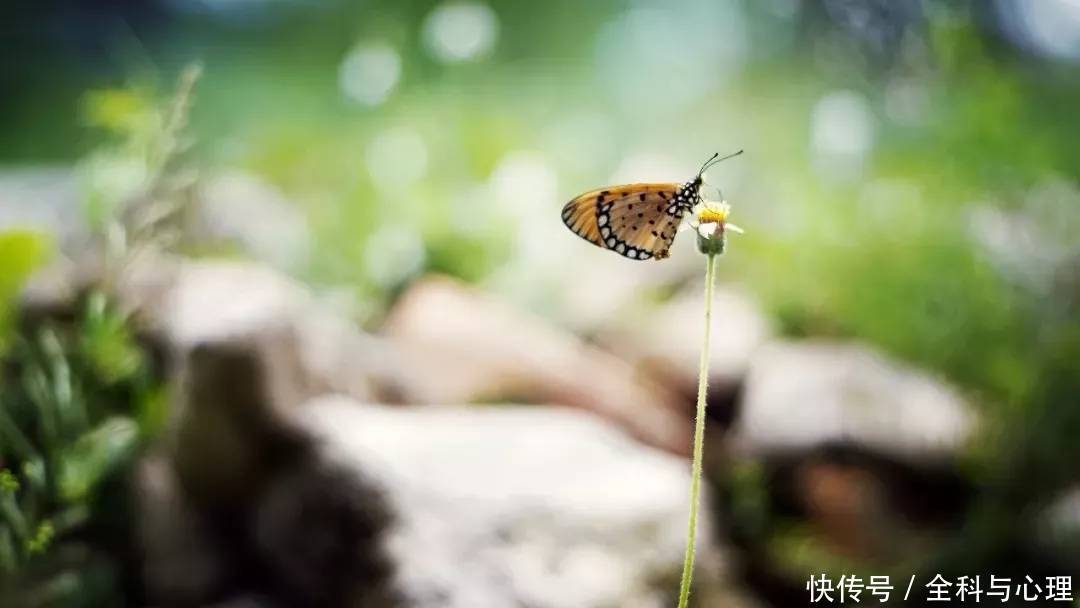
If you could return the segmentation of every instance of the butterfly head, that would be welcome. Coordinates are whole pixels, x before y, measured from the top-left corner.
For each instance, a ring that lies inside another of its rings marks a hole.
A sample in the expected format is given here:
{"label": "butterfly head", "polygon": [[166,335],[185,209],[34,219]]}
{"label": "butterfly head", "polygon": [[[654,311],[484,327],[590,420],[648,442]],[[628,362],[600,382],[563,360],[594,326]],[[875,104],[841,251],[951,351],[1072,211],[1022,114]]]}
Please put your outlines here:
{"label": "butterfly head", "polygon": [[676,191],[669,213],[676,214],[682,214],[691,209],[701,202],[701,188],[704,182],[702,175],[698,175],[683,185]]}
{"label": "butterfly head", "polygon": [[742,154],[744,150],[738,150],[737,152],[721,157],[719,153],[715,153],[704,163],[695,177],[684,185],[681,190],[684,195],[685,200],[694,206],[702,201],[701,190],[704,183],[704,175],[707,170],[714,165],[720,162]]}

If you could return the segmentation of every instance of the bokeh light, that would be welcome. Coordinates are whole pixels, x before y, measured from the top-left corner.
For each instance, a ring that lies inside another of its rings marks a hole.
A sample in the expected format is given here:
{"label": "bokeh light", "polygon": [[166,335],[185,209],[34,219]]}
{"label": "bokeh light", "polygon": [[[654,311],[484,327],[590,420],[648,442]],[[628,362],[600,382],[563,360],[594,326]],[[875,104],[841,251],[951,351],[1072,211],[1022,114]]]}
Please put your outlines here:
{"label": "bokeh light", "polygon": [[489,54],[493,49],[497,41],[499,32],[499,23],[496,14],[488,5],[480,3],[467,3],[451,1],[438,5],[425,20],[423,30],[424,40],[430,52],[439,60],[448,63],[453,63],[474,60]]}
{"label": "bokeh light", "polygon": [[875,118],[865,98],[853,91],[834,91],[821,98],[813,107],[811,119],[811,147],[815,155],[815,166],[826,174],[849,177],[858,174],[871,151],[874,142]]}
{"label": "bokeh light", "polygon": [[367,168],[375,185],[385,193],[401,195],[426,175],[428,161],[428,151],[426,143],[420,134],[408,127],[398,127],[376,134],[368,145],[365,155]]}
{"label": "bokeh light", "polygon": [[1037,2],[1025,2],[1021,0],[996,0],[996,7],[1007,16],[1002,22],[1006,32],[1020,43],[1043,55],[1072,60],[1080,60],[1080,3],[1076,0],[1048,0]]}
{"label": "bokeh light", "polygon": [[350,99],[358,103],[369,106],[377,106],[386,101],[396,88],[402,75],[402,61],[397,51],[388,45],[371,43],[365,43],[351,50],[342,61],[339,70],[339,81],[342,92]]}

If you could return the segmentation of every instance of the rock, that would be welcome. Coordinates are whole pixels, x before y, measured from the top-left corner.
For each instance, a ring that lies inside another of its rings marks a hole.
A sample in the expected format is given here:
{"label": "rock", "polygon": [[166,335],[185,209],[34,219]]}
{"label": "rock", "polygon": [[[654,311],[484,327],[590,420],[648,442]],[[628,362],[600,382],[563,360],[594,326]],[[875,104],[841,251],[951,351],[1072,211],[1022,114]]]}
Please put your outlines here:
{"label": "rock", "polygon": [[795,511],[805,516],[807,529],[814,531],[834,553],[845,555],[856,562],[879,563],[887,560],[902,563],[926,552],[939,534],[960,524],[964,515],[971,506],[975,491],[954,463],[944,461],[914,464],[889,458],[858,447],[844,444],[823,446],[805,453],[792,454],[790,459],[774,458],[769,461],[773,492],[787,497]]}
{"label": "rock", "polygon": [[226,562],[224,549],[220,545],[204,516],[194,506],[181,488],[171,464],[161,455],[150,455],[140,463],[134,478],[136,512],[140,515],[135,522],[142,561],[142,581],[151,597],[169,599],[167,605],[200,605],[211,599],[212,592],[220,588],[230,573],[231,566]]}
{"label": "rock", "polygon": [[229,242],[238,244],[254,258],[280,268],[301,268],[309,256],[310,238],[306,219],[299,209],[272,185],[250,174],[234,171],[214,175],[200,185],[198,198],[195,202],[196,225],[191,232],[197,241],[210,243]]}
{"label": "rock", "polygon": [[393,604],[390,585],[393,565],[386,557],[383,540],[393,518],[379,488],[366,479],[363,469],[345,468],[322,456],[317,441],[289,417],[298,404],[274,402],[281,395],[272,390],[272,371],[260,348],[232,339],[220,342],[204,342],[191,349],[182,364],[181,385],[163,450],[167,466],[146,466],[137,480],[141,549],[151,603],[171,606],[255,600],[262,596],[276,599],[272,605],[377,608]]}
{"label": "rock", "polygon": [[690,422],[681,412],[678,397],[635,373],[629,364],[533,317],[513,309],[477,291],[444,278],[428,278],[414,285],[396,304],[382,330],[407,364],[408,385],[416,388],[419,403],[461,403],[502,400],[569,405],[593,412],[617,423],[639,439],[676,454],[688,455],[690,444]]}
{"label": "rock", "polygon": [[[665,304],[622,317],[618,325],[603,333],[601,339],[615,351],[637,362],[652,374],[687,397],[691,404],[696,397],[704,314],[703,283],[697,280],[691,289],[685,289]],[[717,285],[714,294],[710,348],[710,406],[735,400],[729,395],[722,399],[720,393],[733,393],[744,378],[755,351],[771,337],[774,329],[759,305],[744,289],[730,285]]]}
{"label": "rock", "polygon": [[889,359],[865,346],[820,341],[798,343],[774,342],[760,349],[752,362],[747,378],[741,411],[734,430],[736,450],[749,454],[805,449],[829,442],[850,442],[897,458],[921,461],[952,455],[972,435],[976,422],[974,412],[957,391],[926,374]]}
{"label": "rock", "polygon": [[[656,293],[664,293],[694,277],[700,277],[704,269],[704,258],[694,250],[693,238],[676,239],[672,257],[660,263],[631,261],[583,242],[566,255],[566,259],[556,264],[540,288],[548,301],[552,301],[553,313],[560,323],[580,334],[604,333],[620,327],[620,322],[628,315],[637,316],[642,308],[653,310],[649,297]],[[532,269],[521,273],[530,284],[536,284]]]}
{"label": "rock", "polygon": [[[743,538],[741,561],[748,564],[747,580],[754,581],[755,592],[781,606],[802,595],[806,572],[819,572],[824,563],[875,564],[888,571],[932,553],[950,529],[960,526],[973,501],[975,491],[958,466],[958,453],[975,431],[976,414],[955,388],[860,344],[816,340],[793,342],[776,340],[760,346],[751,359],[737,413],[722,452],[709,463],[715,476],[736,495],[721,516],[733,522],[734,538]],[[740,482],[731,476],[731,471],[759,471]],[[752,512],[739,507],[740,503],[760,505]],[[783,528],[771,522],[798,522]],[[789,545],[799,550],[776,550]]]}
{"label": "rock", "polygon": [[[326,397],[294,410],[302,426],[321,439],[325,452],[344,467],[361,471],[383,489],[398,523],[392,527],[386,545],[396,568],[396,585],[408,607],[473,607],[530,606],[548,608],[606,606],[671,606],[677,588],[684,548],[689,468],[683,459],[636,443],[598,419],[571,409],[515,407],[390,408],[364,405],[339,397]],[[700,532],[696,598],[704,605],[739,606],[748,603],[728,586],[724,553],[711,541],[713,534],[707,518]]]}
{"label": "rock", "polygon": [[259,350],[265,363],[275,370],[271,376],[281,402],[293,404],[324,393],[342,393],[367,401],[400,401],[409,395],[397,370],[403,366],[387,341],[363,332],[342,315],[320,301],[306,287],[277,271],[252,262],[186,261],[160,254],[144,254],[130,260],[105,282],[103,266],[86,261],[76,264],[62,260],[32,278],[21,296],[20,317],[29,320],[45,317],[73,319],[81,314],[81,299],[88,291],[108,285],[114,301],[125,315],[131,315],[139,332],[157,349],[180,361],[198,344],[236,340]]}
{"label": "rock", "polygon": [[[294,391],[280,400],[295,404],[320,394],[341,393],[365,400],[399,401],[408,391],[397,371],[402,366],[400,357],[386,341],[361,331],[351,322],[319,302],[303,286],[275,271],[254,264],[209,262],[181,264],[167,299],[157,310],[160,317],[151,323],[163,328],[171,343],[182,349],[204,342],[226,339],[232,336],[253,336],[274,371],[272,376],[282,392]],[[125,301],[137,300],[136,290],[126,291]]]}
{"label": "rock", "polygon": [[[200,603],[279,605],[430,608],[528,606],[547,608],[603,606],[660,607],[672,604],[683,558],[689,467],[683,458],[640,444],[597,417],[569,408],[472,406],[396,407],[363,404],[344,396],[324,396],[291,408],[274,405],[265,389],[267,370],[256,350],[232,341],[200,344],[187,357],[173,429],[166,450],[174,474],[149,467],[143,477],[143,540],[152,594],[173,591]],[[695,597],[701,605],[750,606],[729,580],[727,559],[715,539],[710,517],[701,520]],[[193,572],[172,573],[169,563],[192,565]],[[167,597],[150,597],[160,604],[171,605]]]}

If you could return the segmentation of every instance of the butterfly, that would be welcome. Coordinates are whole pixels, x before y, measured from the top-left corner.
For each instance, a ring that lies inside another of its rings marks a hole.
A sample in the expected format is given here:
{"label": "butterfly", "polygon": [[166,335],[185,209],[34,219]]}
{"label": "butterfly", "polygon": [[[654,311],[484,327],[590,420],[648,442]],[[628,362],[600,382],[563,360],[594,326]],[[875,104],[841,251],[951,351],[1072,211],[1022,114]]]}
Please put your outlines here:
{"label": "butterfly", "polygon": [[704,171],[717,163],[743,153],[739,151],[724,157],[715,154],[704,163],[694,178],[681,185],[676,183],[642,183],[608,187],[583,193],[566,204],[562,211],[562,220],[569,229],[582,238],[598,246],[635,260],[662,259],[669,257],[669,251],[683,217],[702,201],[701,191]]}

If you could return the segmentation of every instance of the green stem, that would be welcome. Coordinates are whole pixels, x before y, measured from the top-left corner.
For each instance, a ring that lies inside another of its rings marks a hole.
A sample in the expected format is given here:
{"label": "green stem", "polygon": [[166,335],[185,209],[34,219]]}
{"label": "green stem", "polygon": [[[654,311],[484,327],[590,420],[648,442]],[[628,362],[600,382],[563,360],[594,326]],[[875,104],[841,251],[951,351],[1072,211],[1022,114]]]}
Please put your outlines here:
{"label": "green stem", "polygon": [[706,402],[709,366],[711,322],[715,260],[716,254],[708,254],[705,281],[705,323],[702,349],[700,359],[699,376],[693,448],[693,457],[688,525],[687,543],[679,596],[678,608],[687,608],[689,599],[694,563],[696,543],[696,534],[702,472]]}

